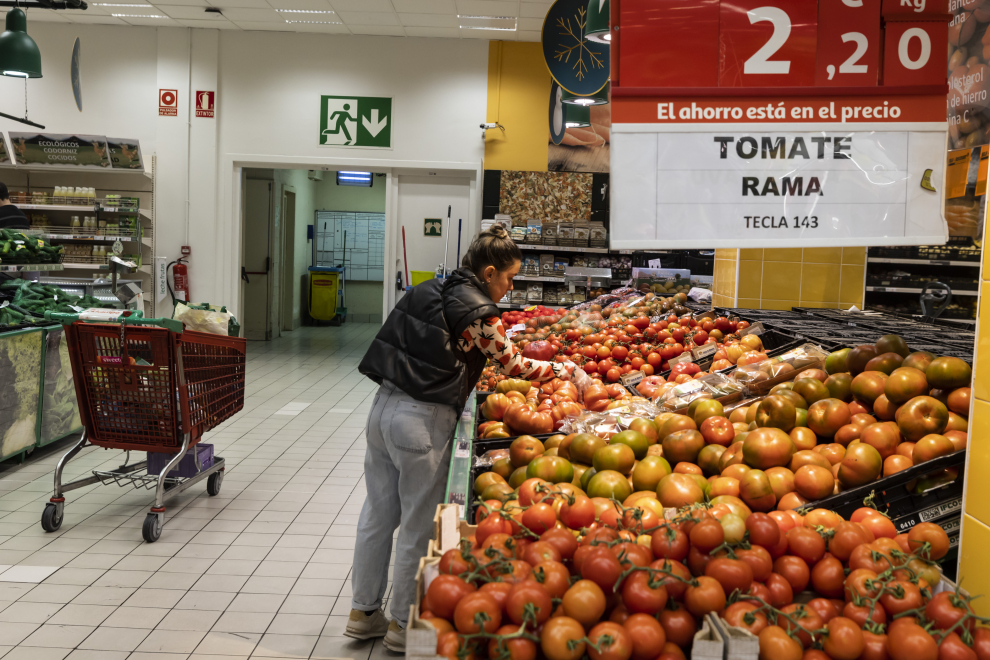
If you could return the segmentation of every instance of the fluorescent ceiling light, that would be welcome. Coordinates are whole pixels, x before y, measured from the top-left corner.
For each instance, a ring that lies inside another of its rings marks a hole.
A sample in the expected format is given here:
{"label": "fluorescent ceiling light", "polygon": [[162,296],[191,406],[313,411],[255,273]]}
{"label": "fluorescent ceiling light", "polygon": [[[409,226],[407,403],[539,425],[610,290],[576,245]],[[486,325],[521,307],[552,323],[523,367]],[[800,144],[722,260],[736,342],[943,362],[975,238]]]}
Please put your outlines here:
{"label": "fluorescent ceiling light", "polygon": [[341,171],[336,172],[336,184],[342,186],[349,186],[372,187],[373,183],[373,176],[371,172]]}
{"label": "fluorescent ceiling light", "polygon": [[115,14],[115,13],[110,16],[121,18],[136,18],[159,19],[168,19],[169,17],[163,15],[145,14]]}
{"label": "fluorescent ceiling light", "polygon": [[338,21],[322,21],[312,20],[314,21],[306,20],[286,20],[285,22],[289,24],[326,24],[343,25],[343,23]]}
{"label": "fluorescent ceiling light", "polygon": [[459,27],[463,29],[473,29],[486,30],[509,31],[516,31],[516,27],[510,28],[490,27],[474,26],[470,26],[460,25]]}
{"label": "fluorescent ceiling light", "polygon": [[470,15],[457,15],[458,18],[478,19],[501,20],[515,20],[515,17],[505,16],[492,16]]}
{"label": "fluorescent ceiling light", "polygon": [[310,10],[288,9],[276,9],[277,12],[284,13],[292,13],[315,14],[333,14],[336,12],[329,10]]}
{"label": "fluorescent ceiling light", "polygon": [[93,2],[94,6],[113,7],[140,8],[155,9],[152,5],[146,4],[123,4],[101,3],[94,3]]}
{"label": "fluorescent ceiling light", "polygon": [[2,75],[6,76],[15,77],[28,78],[30,74],[20,71],[3,70]]}
{"label": "fluorescent ceiling light", "polygon": [[504,31],[515,31],[517,28],[517,19],[513,17],[502,16],[457,15],[460,20],[459,27],[463,29],[474,29]]}

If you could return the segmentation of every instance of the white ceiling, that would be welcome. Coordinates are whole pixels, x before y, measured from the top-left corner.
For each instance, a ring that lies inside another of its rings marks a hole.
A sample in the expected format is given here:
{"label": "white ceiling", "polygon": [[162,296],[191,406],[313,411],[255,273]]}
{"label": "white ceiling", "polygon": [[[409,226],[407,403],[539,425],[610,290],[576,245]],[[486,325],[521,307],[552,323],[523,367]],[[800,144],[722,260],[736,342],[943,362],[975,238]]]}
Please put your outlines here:
{"label": "white ceiling", "polygon": [[[32,9],[27,12],[29,21],[145,26],[159,26],[316,33],[531,41],[539,42],[544,17],[554,0],[99,0],[95,2],[88,0],[89,10],[50,10]],[[222,13],[205,12],[208,7],[219,8]]]}

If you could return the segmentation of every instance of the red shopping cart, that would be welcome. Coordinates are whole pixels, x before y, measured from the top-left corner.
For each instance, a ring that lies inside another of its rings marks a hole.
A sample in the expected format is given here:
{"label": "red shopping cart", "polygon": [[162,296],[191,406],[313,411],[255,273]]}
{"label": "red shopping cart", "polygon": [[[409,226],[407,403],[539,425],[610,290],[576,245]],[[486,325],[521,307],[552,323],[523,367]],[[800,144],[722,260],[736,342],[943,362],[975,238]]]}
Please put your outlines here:
{"label": "red shopping cart", "polygon": [[[96,483],[156,490],[155,503],[143,523],[142,534],[149,543],[159,539],[165,520],[165,502],[205,478],[210,496],[219,494],[225,467],[223,458],[215,457],[211,466],[203,467],[196,446],[204,434],[243,408],[244,396],[246,344],[244,339],[183,330],[182,323],[171,319],[145,319],[140,312],[113,310],[88,310],[77,315],[46,313],[47,319],[63,323],[84,431],[79,441],[58,461],[54,476],[54,494],[42,515],[42,526],[48,533],[60,528],[63,518],[66,492]],[[63,485],[62,474],[66,464],[88,444],[126,451],[123,465],[113,470],[93,470],[92,475]],[[130,451],[175,454],[159,474],[147,474],[148,460],[128,463]],[[168,476],[190,449],[196,467],[194,477]]]}

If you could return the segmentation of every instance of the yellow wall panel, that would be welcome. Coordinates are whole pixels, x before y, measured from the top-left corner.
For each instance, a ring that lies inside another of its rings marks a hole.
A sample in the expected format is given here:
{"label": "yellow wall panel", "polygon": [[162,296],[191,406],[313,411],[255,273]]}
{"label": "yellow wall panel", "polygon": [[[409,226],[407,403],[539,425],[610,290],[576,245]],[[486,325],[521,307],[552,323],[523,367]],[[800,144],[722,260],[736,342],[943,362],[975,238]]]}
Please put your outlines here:
{"label": "yellow wall panel", "polygon": [[737,255],[737,249],[715,249],[715,259],[728,259],[732,260],[736,259]]}
{"label": "yellow wall panel", "polygon": [[[802,264],[772,261],[764,261],[762,277],[762,299],[799,301]],[[779,306],[767,309],[781,309]]]}
{"label": "yellow wall panel", "polygon": [[[968,514],[963,516],[962,525],[962,541],[957,582],[961,581],[966,591],[972,594],[985,594],[990,593],[990,564],[986,558],[986,550],[990,545],[990,528]],[[979,598],[972,601],[972,606],[976,614],[983,617],[990,617],[990,598]]]}
{"label": "yellow wall panel", "polygon": [[541,44],[530,42],[510,42],[492,41],[489,50],[487,121],[499,123],[506,128],[504,132],[498,129],[488,130],[485,142],[485,169],[502,170],[547,171],[549,132],[546,113],[552,81],[543,58]]}
{"label": "yellow wall panel", "polygon": [[855,304],[861,308],[862,306],[863,290],[865,278],[865,265],[843,265],[841,268],[841,281],[839,303]]}
{"label": "yellow wall panel", "polygon": [[968,462],[967,473],[970,478],[966,478],[966,512],[986,524],[990,524],[990,480],[985,477],[990,474],[990,403],[978,399],[974,402],[970,428],[971,434],[968,444]]}
{"label": "yellow wall panel", "polygon": [[739,285],[738,289],[740,298],[752,298],[757,299],[761,297],[763,262],[759,261],[741,261],[739,267]]}
{"label": "yellow wall panel", "polygon": [[741,296],[738,300],[738,307],[744,309],[761,309],[761,300],[757,298],[743,298]]}
{"label": "yellow wall panel", "polygon": [[802,248],[777,248],[773,249],[766,249],[763,257],[765,261],[774,261],[801,262],[803,257]]}
{"label": "yellow wall panel", "polygon": [[802,298],[801,305],[802,307],[815,308],[824,308],[835,309],[839,307],[838,303],[825,302],[815,301],[810,301]]}
{"label": "yellow wall panel", "polygon": [[770,310],[790,310],[794,307],[799,305],[799,300],[781,300],[767,299],[763,298],[761,302],[760,308]]}
{"label": "yellow wall panel", "polygon": [[762,249],[739,249],[741,260],[756,260],[761,261],[763,260],[764,250]]}
{"label": "yellow wall panel", "polygon": [[842,248],[842,264],[866,264],[866,247],[853,247],[851,248]]}
{"label": "yellow wall panel", "polygon": [[[973,380],[973,392],[976,397],[985,401],[990,401],[990,303],[983,305],[981,299],[980,304],[979,323],[980,331],[977,336],[976,359],[977,370]],[[990,444],[990,434],[987,439]],[[981,294],[984,292],[981,286]]]}
{"label": "yellow wall panel", "polygon": [[842,260],[842,248],[804,248],[803,253],[803,261],[806,263],[830,263],[839,264]]}
{"label": "yellow wall panel", "polygon": [[[800,300],[805,301],[838,302],[840,285],[841,266],[836,263],[809,263],[805,262],[803,266],[800,289]],[[805,250],[806,256],[809,250]]]}

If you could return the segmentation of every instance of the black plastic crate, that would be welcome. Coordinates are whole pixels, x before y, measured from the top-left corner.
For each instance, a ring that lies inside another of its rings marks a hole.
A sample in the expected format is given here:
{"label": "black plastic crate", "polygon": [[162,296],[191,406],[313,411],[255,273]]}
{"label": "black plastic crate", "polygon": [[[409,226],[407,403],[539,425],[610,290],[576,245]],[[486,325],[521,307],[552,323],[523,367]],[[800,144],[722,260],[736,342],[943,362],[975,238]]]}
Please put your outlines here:
{"label": "black plastic crate", "polygon": [[963,480],[961,474],[954,482],[938,487],[920,495],[913,494],[908,487],[912,481],[946,468],[955,467],[963,469],[967,451],[961,450],[950,454],[934,459],[887,477],[879,479],[869,484],[847,490],[836,495],[806,504],[807,508],[824,508],[835,512],[847,519],[851,516],[853,512],[864,505],[864,501],[873,494],[873,503],[878,509],[894,518],[903,518],[916,512],[927,511],[961,496]]}

